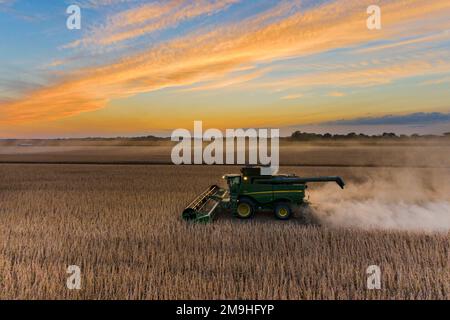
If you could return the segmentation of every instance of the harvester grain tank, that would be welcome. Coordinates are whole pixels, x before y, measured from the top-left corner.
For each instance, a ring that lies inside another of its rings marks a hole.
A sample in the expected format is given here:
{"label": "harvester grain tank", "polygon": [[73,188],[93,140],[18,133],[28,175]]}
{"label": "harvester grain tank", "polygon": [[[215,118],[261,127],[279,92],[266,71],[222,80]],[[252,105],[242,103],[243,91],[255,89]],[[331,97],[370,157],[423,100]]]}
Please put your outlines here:
{"label": "harvester grain tank", "polygon": [[318,182],[335,182],[343,189],[345,184],[342,178],[337,176],[309,177],[299,177],[295,175],[262,175],[260,167],[243,167],[240,174],[229,174],[222,176],[226,181],[228,188],[221,188],[216,185],[211,186],[203,192],[186,207],[183,212],[182,217],[186,220],[198,222],[208,222],[212,220],[218,210],[223,209],[230,211],[236,217],[242,219],[249,219],[253,217],[257,210],[272,210],[276,218],[282,220],[286,220],[290,219],[295,208],[307,204],[305,198],[305,194],[307,187],[307,183]]}

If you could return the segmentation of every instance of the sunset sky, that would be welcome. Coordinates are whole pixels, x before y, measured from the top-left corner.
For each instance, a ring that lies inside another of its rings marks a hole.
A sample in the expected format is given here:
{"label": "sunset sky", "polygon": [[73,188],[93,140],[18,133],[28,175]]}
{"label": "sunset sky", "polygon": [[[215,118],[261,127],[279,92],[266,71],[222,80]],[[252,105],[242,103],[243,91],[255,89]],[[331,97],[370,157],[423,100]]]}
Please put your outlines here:
{"label": "sunset sky", "polygon": [[[202,120],[205,127],[225,128],[250,127],[277,127],[287,132],[294,129],[323,132],[343,132],[356,131],[374,133],[387,130],[408,133],[441,133],[450,131],[450,1],[436,0],[305,0],[301,1],[199,0],[195,1],[85,0],[52,1],[0,0],[0,138],[41,137],[68,137],[167,134],[175,128],[192,128],[194,120]],[[382,30],[369,30],[366,25],[367,7],[374,4],[380,6],[382,13]],[[81,7],[81,30],[70,30],[66,27],[67,7],[75,3]]]}

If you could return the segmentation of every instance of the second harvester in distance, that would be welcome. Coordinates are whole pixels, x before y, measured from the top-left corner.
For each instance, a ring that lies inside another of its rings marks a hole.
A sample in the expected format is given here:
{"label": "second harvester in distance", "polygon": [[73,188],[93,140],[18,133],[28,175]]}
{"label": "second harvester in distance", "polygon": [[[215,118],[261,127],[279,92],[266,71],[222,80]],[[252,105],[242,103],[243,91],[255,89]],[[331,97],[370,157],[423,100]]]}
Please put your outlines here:
{"label": "second harvester in distance", "polygon": [[281,220],[287,220],[291,218],[294,206],[299,206],[307,204],[305,197],[306,184],[312,182],[335,182],[343,189],[345,184],[342,178],[337,176],[315,177],[299,177],[295,175],[261,175],[261,167],[245,167],[241,169],[241,174],[227,174],[222,177],[227,181],[228,189],[223,189],[215,185],[211,186],[189,204],[184,210],[182,215],[185,220],[200,222],[207,222],[212,220],[219,208],[230,210],[237,218],[246,219],[252,218],[257,210],[273,210],[275,217]]}

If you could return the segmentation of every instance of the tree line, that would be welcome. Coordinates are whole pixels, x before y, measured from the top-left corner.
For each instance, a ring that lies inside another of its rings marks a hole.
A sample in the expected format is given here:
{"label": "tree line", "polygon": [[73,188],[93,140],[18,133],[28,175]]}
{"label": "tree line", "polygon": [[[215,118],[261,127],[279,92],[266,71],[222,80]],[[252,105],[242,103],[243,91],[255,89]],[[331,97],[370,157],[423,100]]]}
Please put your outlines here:
{"label": "tree line", "polygon": [[385,132],[381,134],[375,135],[369,135],[361,133],[357,134],[358,133],[353,132],[346,134],[335,134],[327,133],[323,134],[302,132],[303,131],[294,131],[289,138],[290,140],[301,141],[306,141],[327,139],[329,140],[360,139],[398,139],[396,140],[405,139],[431,139],[441,138],[450,139],[450,132],[447,132],[442,135],[423,135],[415,134],[409,135],[401,134],[399,135],[395,133],[389,132]]}

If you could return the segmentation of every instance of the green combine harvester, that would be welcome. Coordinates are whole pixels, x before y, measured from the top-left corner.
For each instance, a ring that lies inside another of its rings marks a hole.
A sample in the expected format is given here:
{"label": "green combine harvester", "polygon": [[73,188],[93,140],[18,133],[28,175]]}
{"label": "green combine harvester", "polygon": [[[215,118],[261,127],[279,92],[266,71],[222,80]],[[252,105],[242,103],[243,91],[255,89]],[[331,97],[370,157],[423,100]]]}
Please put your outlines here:
{"label": "green combine harvester", "polygon": [[294,208],[308,203],[305,199],[306,184],[312,182],[335,182],[343,189],[345,184],[342,178],[337,176],[317,177],[300,177],[293,175],[261,175],[261,167],[245,167],[241,169],[241,174],[228,174],[223,176],[227,183],[228,189],[221,188],[216,185],[211,186],[201,194],[186,207],[182,214],[183,219],[196,222],[208,222],[213,220],[215,213],[222,209],[230,211],[238,218],[243,219],[248,219],[252,218],[257,210],[273,210],[275,217],[281,220],[287,220],[291,218]]}

